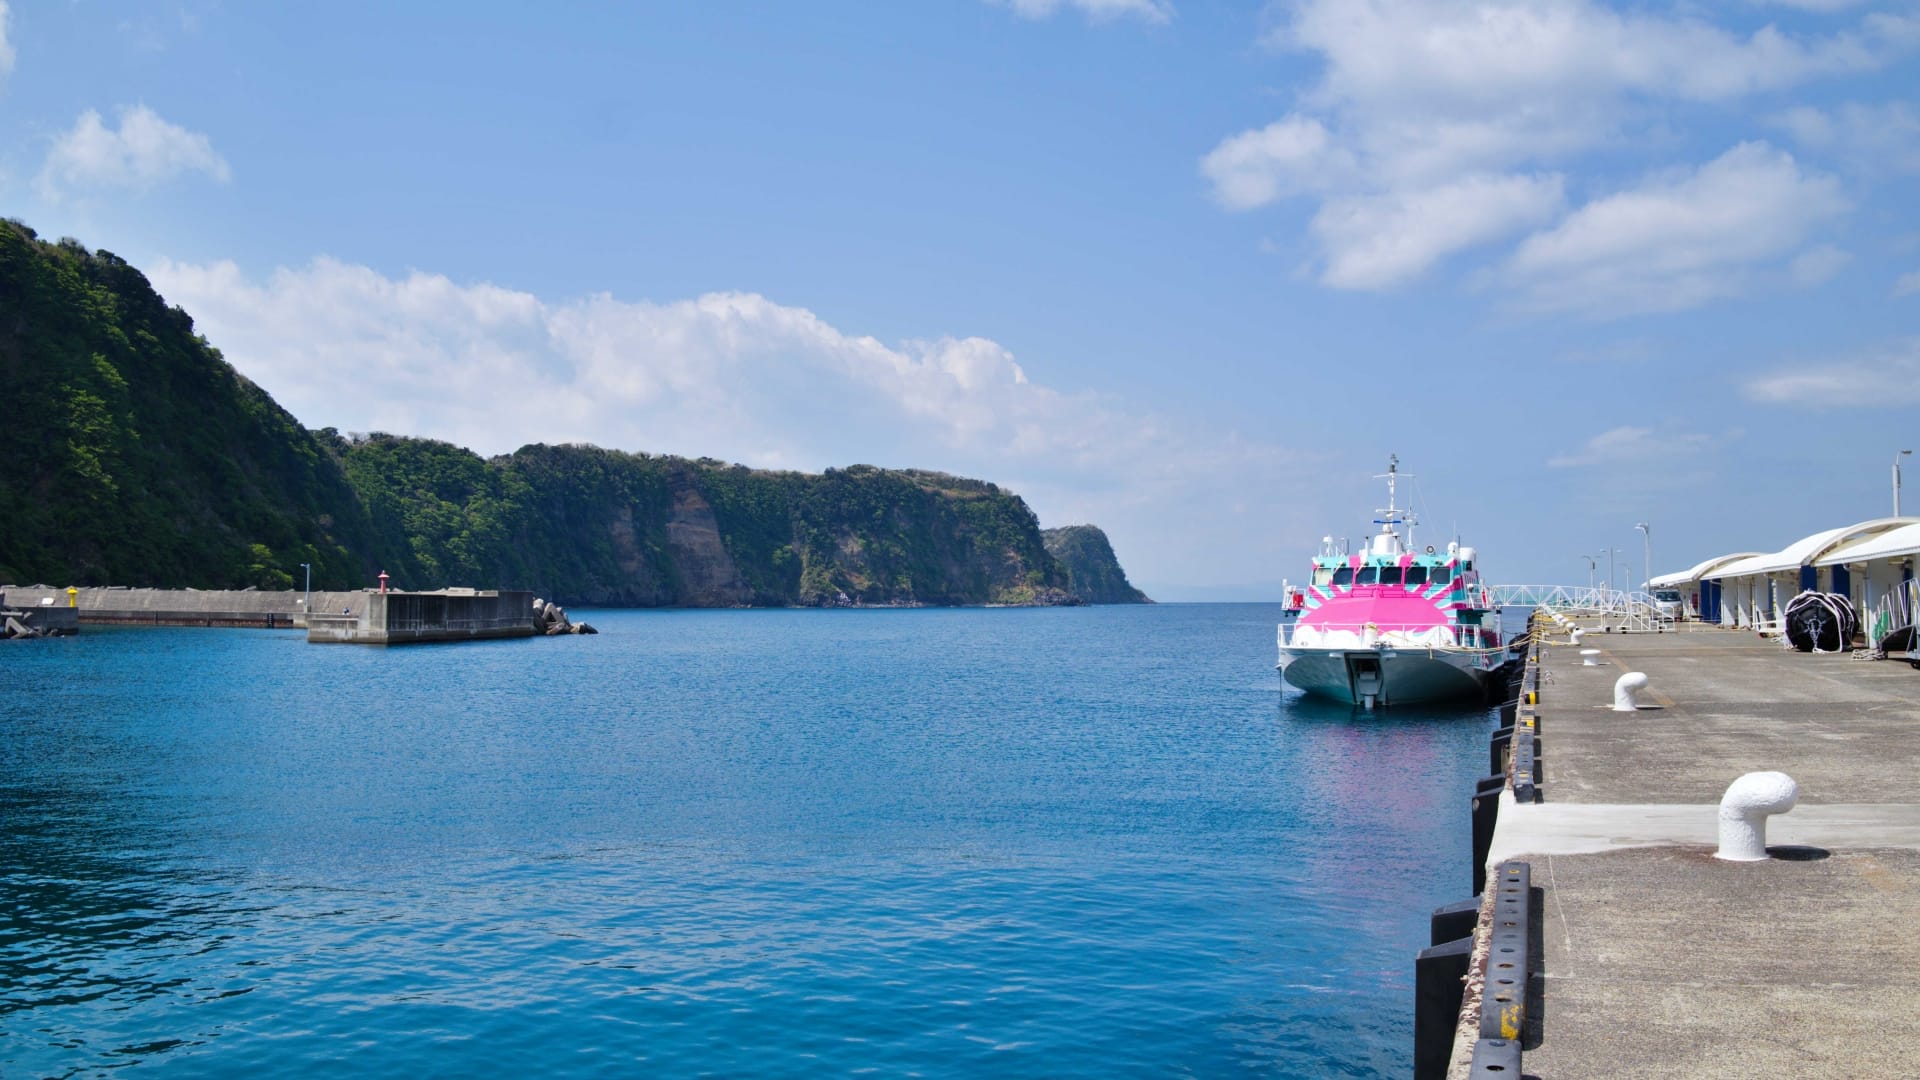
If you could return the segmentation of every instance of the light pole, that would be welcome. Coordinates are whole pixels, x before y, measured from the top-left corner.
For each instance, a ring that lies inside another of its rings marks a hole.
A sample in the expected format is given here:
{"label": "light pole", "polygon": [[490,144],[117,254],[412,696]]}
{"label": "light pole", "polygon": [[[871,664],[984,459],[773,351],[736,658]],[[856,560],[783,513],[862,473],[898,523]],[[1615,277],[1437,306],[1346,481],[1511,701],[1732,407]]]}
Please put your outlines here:
{"label": "light pole", "polygon": [[1901,516],[1901,492],[1902,480],[1900,458],[1914,453],[1911,449],[1904,449],[1899,451],[1893,461],[1892,467],[1893,513],[1895,517]]}
{"label": "light pole", "polygon": [[310,623],[311,601],[311,563],[301,563],[306,572],[305,583],[305,596],[303,612],[303,620]]}
{"label": "light pole", "polygon": [[1597,556],[1586,555],[1577,556],[1583,559],[1589,563],[1589,588],[1592,592],[1597,586],[1595,578],[1595,573],[1597,565]]}
{"label": "light pole", "polygon": [[1650,589],[1651,569],[1650,540],[1650,524],[1646,522],[1636,523],[1635,529],[1643,532],[1645,544],[1644,559],[1644,568],[1649,581]]}

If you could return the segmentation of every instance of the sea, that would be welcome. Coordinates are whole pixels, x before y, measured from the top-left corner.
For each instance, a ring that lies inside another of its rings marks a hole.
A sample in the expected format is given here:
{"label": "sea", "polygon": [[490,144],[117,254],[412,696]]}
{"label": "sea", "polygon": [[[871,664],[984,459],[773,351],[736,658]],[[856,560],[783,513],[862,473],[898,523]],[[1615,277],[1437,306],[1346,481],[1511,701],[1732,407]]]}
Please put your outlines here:
{"label": "sea", "polygon": [[1411,1072],[1413,965],[1433,907],[1469,896],[1469,805],[1495,715],[1478,707],[1362,711],[1300,698],[1274,672],[1277,605],[1171,604],[1051,609],[576,611],[599,635],[385,648],[308,644],[298,631],[87,627],[75,638],[0,644],[0,1077],[94,1076],[1399,1077]]}

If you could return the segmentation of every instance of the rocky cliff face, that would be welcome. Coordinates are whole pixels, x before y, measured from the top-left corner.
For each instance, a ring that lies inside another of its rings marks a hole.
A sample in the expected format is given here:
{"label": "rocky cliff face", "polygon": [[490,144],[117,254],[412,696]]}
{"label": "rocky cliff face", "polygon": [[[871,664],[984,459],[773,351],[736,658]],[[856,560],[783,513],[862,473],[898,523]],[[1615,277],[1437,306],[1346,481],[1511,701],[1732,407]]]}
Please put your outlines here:
{"label": "rocky cliff face", "polygon": [[1046,549],[1067,571],[1070,590],[1083,602],[1093,604],[1150,603],[1150,598],[1129,583],[1103,530],[1091,525],[1078,525],[1045,530],[1042,535]]}

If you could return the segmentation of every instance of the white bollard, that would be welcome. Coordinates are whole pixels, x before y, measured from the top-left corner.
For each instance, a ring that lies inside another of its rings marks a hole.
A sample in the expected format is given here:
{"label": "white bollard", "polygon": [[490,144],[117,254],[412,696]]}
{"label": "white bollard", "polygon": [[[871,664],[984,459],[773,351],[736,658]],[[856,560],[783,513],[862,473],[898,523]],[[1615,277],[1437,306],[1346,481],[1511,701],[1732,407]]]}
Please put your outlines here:
{"label": "white bollard", "polygon": [[1614,703],[1611,711],[1622,712],[1632,712],[1638,710],[1637,693],[1646,688],[1649,682],[1648,676],[1639,672],[1628,672],[1619,677],[1614,688]]}
{"label": "white bollard", "polygon": [[1571,641],[1576,647],[1580,645],[1582,640],[1586,633],[1584,629],[1578,627],[1571,629],[1570,634]]}
{"label": "white bollard", "polygon": [[1596,659],[1601,653],[1601,649],[1580,649],[1579,654],[1582,658],[1582,666],[1600,666]]}
{"label": "white bollard", "polygon": [[1760,861],[1768,858],[1765,839],[1765,820],[1767,816],[1792,810],[1797,801],[1797,783],[1784,773],[1766,771],[1744,774],[1730,785],[1719,805],[1719,846],[1715,858],[1732,861]]}

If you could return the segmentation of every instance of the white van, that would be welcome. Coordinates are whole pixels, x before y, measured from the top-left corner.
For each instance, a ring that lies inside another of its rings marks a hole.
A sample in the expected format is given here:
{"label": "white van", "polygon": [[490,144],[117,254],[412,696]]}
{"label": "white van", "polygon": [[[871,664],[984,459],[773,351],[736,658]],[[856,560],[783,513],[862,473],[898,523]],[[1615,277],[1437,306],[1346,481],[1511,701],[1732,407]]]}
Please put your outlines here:
{"label": "white van", "polygon": [[1686,605],[1682,594],[1678,589],[1666,588],[1653,589],[1651,595],[1656,609],[1660,618],[1665,621],[1678,621],[1686,616]]}

